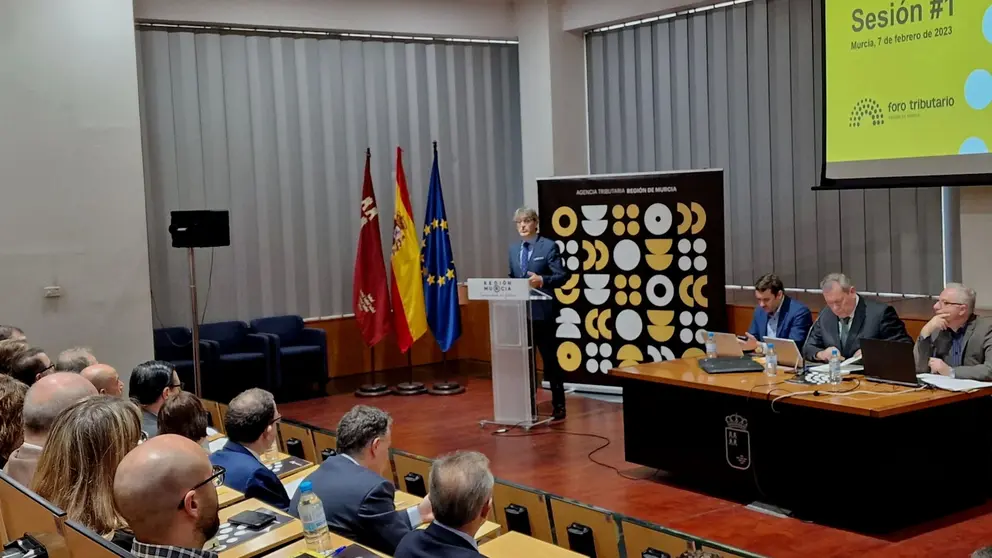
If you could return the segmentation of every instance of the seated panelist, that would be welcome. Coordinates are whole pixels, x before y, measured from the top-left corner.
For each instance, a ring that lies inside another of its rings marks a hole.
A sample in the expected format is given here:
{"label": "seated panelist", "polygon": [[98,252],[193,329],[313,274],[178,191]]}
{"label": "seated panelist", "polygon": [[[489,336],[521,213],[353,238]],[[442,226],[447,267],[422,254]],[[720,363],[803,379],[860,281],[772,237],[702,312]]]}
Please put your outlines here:
{"label": "seated panelist", "polygon": [[923,328],[914,348],[917,373],[939,374],[956,378],[986,381],[992,381],[992,318],[977,317],[974,313],[976,297],[975,291],[961,284],[950,283],[943,290],[934,306],[935,315]]}
{"label": "seated panelist", "polygon": [[755,350],[759,342],[768,337],[791,339],[800,345],[804,342],[812,322],[811,311],[801,302],[785,295],[783,282],[777,275],[769,273],[760,277],[755,284],[755,295],[758,305],[754,311],[752,322],[746,334],[746,340],[740,340],[743,350]]}
{"label": "seated panelist", "polygon": [[866,338],[905,342],[911,341],[904,324],[892,306],[861,298],[857,293],[850,279],[842,273],[831,273],[822,280],[820,285],[827,305],[814,323],[802,352],[805,359],[825,362],[829,361],[832,351],[836,348],[842,358],[847,359],[861,354],[860,340]]}

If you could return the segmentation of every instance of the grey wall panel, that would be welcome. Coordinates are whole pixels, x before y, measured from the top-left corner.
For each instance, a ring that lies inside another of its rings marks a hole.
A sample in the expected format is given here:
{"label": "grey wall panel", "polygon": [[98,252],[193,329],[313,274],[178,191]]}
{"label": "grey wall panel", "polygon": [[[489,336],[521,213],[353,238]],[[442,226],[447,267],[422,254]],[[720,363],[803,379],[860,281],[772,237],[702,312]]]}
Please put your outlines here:
{"label": "grey wall panel", "polygon": [[492,237],[512,238],[511,214],[523,202],[517,50],[516,45],[365,41],[328,37],[219,34],[138,27],[139,67],[152,285],[158,325],[189,324],[187,257],[184,251],[172,248],[167,230],[170,210],[231,209],[232,247],[196,251],[201,316],[210,321],[289,313],[313,316],[350,313],[365,148],[370,146],[384,249],[388,258],[394,205],[396,145],[404,147],[404,162],[416,224],[423,222],[433,153],[431,140],[439,141],[440,166],[459,278],[501,275],[506,267],[504,249],[493,249]]}
{"label": "grey wall panel", "polygon": [[825,273],[846,271],[862,290],[932,294],[941,288],[940,196],[937,189],[905,189],[814,193],[822,163],[822,123],[821,5],[816,0],[756,0],[631,27],[587,34],[587,45],[591,168],[595,173],[721,167],[726,169],[725,219],[727,243],[726,282],[750,285],[757,275],[770,271],[779,273],[789,286],[814,288]]}

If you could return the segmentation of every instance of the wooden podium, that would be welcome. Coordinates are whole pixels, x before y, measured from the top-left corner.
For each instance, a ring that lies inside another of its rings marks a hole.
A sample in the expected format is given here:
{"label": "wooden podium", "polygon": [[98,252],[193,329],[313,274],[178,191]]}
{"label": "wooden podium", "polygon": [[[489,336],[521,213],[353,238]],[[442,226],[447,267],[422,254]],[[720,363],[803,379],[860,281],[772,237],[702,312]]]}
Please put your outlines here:
{"label": "wooden podium", "polygon": [[468,279],[468,299],[489,301],[491,355],[494,407],[494,418],[480,423],[521,427],[527,429],[550,422],[551,418],[538,420],[536,397],[536,366],[530,316],[532,301],[550,300],[551,296],[530,287],[527,279],[500,278],[496,279]]}

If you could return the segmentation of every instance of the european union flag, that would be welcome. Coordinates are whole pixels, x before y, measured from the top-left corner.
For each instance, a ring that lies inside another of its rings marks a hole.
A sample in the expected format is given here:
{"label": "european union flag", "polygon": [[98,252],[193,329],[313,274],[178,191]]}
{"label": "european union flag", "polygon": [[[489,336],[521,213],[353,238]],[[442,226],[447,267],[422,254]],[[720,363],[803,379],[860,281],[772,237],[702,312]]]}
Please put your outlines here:
{"label": "european union flag", "polygon": [[434,159],[431,174],[421,252],[422,271],[424,276],[424,292],[428,324],[442,351],[448,351],[461,332],[457,279],[439,173],[436,141],[434,147]]}

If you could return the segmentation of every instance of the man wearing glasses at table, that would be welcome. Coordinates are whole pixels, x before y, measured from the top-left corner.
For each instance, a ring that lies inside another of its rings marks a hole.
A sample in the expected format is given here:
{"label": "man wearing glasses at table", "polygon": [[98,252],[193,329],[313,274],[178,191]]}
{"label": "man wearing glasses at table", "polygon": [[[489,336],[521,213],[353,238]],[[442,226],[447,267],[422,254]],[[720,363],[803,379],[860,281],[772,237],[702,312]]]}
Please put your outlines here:
{"label": "man wearing glasses at table", "polygon": [[962,284],[950,283],[942,291],[934,307],[935,315],[923,328],[914,348],[917,372],[939,374],[955,378],[985,381],[992,381],[992,319],[977,316],[974,312],[977,295],[974,290]]}
{"label": "man wearing glasses at table", "polygon": [[120,463],[115,474],[113,491],[116,506],[136,537],[130,553],[137,558],[217,558],[217,553],[202,550],[205,543],[216,535],[220,526],[218,496],[215,488],[224,482],[224,468],[211,465],[202,449],[194,442],[178,435],[163,434],[135,448]]}
{"label": "man wearing glasses at table", "polygon": [[247,499],[254,498],[285,511],[289,507],[290,499],[278,476],[262,463],[261,458],[275,442],[278,436],[276,424],[281,420],[272,393],[254,387],[238,395],[230,402],[224,421],[228,442],[219,450],[210,456],[211,463],[224,467],[226,471],[225,485],[244,494]]}

